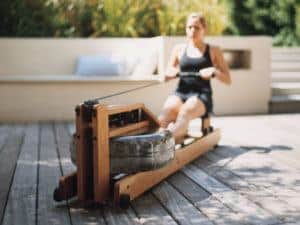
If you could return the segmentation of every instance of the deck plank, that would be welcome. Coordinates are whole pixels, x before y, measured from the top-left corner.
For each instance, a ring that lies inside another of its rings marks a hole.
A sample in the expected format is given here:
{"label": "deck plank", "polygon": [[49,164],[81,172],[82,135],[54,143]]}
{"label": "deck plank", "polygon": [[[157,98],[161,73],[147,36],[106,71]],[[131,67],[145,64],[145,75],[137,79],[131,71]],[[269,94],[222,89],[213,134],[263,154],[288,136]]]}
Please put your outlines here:
{"label": "deck plank", "polygon": [[211,220],[216,224],[231,225],[241,225],[246,224],[242,215],[235,212],[213,196],[212,194],[206,191],[200,186],[191,180],[191,179],[181,172],[178,172],[169,178],[168,181],[185,197]]}
{"label": "deck plank", "polygon": [[[226,124],[231,122],[231,129],[227,134],[224,142],[233,143],[242,148],[232,148],[228,151],[215,151],[219,154],[232,159],[237,158],[240,164],[240,169],[236,167],[234,173],[251,183],[260,188],[264,188],[273,193],[274,197],[282,201],[282,203],[275,206],[270,206],[272,202],[267,203],[269,199],[263,204],[278,210],[278,214],[283,215],[286,209],[287,215],[295,213],[300,215],[299,208],[299,176],[300,172],[299,159],[300,148],[298,136],[300,131],[300,127],[298,122],[300,118],[299,114],[291,115],[262,116],[242,118],[228,118],[222,121],[227,130]],[[255,161],[253,170],[247,169],[247,166],[252,167],[247,160]],[[243,135],[237,135],[238,132],[241,133],[242,127],[247,127],[247,132],[244,132]],[[299,216],[286,216],[287,219],[299,220]],[[289,206],[284,210],[284,202]],[[258,197],[260,193],[253,193]],[[247,154],[240,158],[239,155]],[[233,122],[237,119],[239,123]],[[258,167],[262,167],[260,172]],[[241,165],[242,161],[244,165]],[[241,171],[242,167],[244,171]]]}
{"label": "deck plank", "polygon": [[24,135],[23,130],[23,126],[21,126],[15,125],[17,126],[12,126],[12,129],[7,138],[4,145],[2,146],[2,150],[0,153],[0,209],[0,223],[3,219],[3,217],[7,201],[10,188],[12,182],[15,169],[20,150],[23,140]]}
{"label": "deck plank", "polygon": [[45,225],[46,224],[71,224],[69,213],[67,206],[63,205],[59,207],[56,206],[53,200],[53,191],[57,183],[61,173],[59,166],[59,162],[56,150],[56,146],[53,128],[52,124],[41,124],[41,138],[39,158],[39,164],[38,187],[38,201],[37,224]]}
{"label": "deck plank", "polygon": [[[241,177],[235,174],[231,171],[224,167],[220,166],[218,170],[213,174],[211,174],[210,166],[206,167],[203,166],[203,162],[207,162],[210,159],[212,159],[211,155],[208,160],[205,156],[194,163],[201,168],[206,172],[226,185],[260,206],[273,214],[285,220],[286,217],[289,221],[299,215],[299,211],[296,207],[291,206],[286,202],[284,198],[279,198],[273,191],[266,188],[256,186],[256,185],[248,182]],[[220,156],[216,156],[211,163],[215,167],[217,167],[218,161],[214,161]],[[219,158],[222,159],[222,157]]]}
{"label": "deck plank", "polygon": [[[5,124],[1,124],[0,127],[0,155],[1,157],[1,153],[4,148],[6,143],[8,139],[9,134],[11,127],[11,125],[9,128],[9,126]],[[5,193],[6,190],[3,186],[2,189],[0,187],[0,224],[2,220],[5,207],[5,201],[1,199],[5,199],[6,194]],[[4,179],[5,178],[0,177],[0,181]],[[1,169],[1,165],[0,167]]]}
{"label": "deck plank", "polygon": [[[6,208],[2,224],[106,224],[141,224],[145,225],[160,224],[198,224],[199,220],[206,224],[210,224],[297,225],[300,218],[300,182],[299,177],[300,141],[298,137],[300,130],[300,114],[295,115],[220,117],[212,120],[214,126],[222,129],[222,139],[219,147],[213,151],[209,152],[192,163],[131,203],[131,207],[125,211],[112,208],[111,206],[96,209],[84,208],[74,199],[57,204],[53,200],[53,191],[57,184],[59,176],[73,172],[76,168],[70,161],[69,144],[70,136],[74,129],[73,122],[48,124],[41,124],[40,140],[34,133],[39,131],[37,124],[31,124],[23,131],[22,125],[0,124],[0,167],[2,162],[9,163],[1,156],[8,153],[14,155],[14,163],[9,165],[4,171],[10,171],[11,178],[6,177],[6,189],[4,190],[1,181],[0,190],[0,196],[5,196]],[[18,153],[20,158],[16,164]],[[3,178],[4,172],[0,169]],[[38,199],[34,198],[38,193]],[[14,141],[18,140],[19,145]]]}
{"label": "deck plank", "polygon": [[296,168],[287,165],[278,161],[273,158],[266,155],[257,153],[253,151],[247,151],[238,147],[233,148],[229,148],[225,151],[216,150],[216,153],[224,157],[227,157],[231,159],[231,161],[227,166],[228,169],[232,171],[236,174],[243,177],[254,184],[261,187],[270,188],[274,188],[274,190],[280,187],[280,189],[289,191],[294,192],[299,192],[299,188],[300,178],[299,179],[300,170]]}
{"label": "deck plank", "polygon": [[4,146],[10,133],[12,129],[12,126],[7,125],[5,124],[1,124],[0,127],[0,154],[1,152],[4,148]]}
{"label": "deck plank", "polygon": [[69,152],[71,136],[66,128],[66,124],[64,123],[60,123],[56,122],[55,124],[54,122],[54,127],[55,139],[58,151],[59,157],[60,166],[62,174],[65,175],[69,174],[75,171],[76,171],[76,166],[71,162],[70,151]]}
{"label": "deck plank", "polygon": [[234,189],[234,186],[239,186],[239,189],[236,189],[238,192],[245,196],[252,201],[259,205],[263,208],[267,210],[281,219],[285,222],[298,220],[300,212],[299,209],[296,205],[291,204],[285,197],[281,197],[271,190],[265,188],[261,188],[247,182],[234,174],[231,171],[223,170],[217,173],[216,176],[219,180],[221,180],[227,185]]}
{"label": "deck plank", "polygon": [[138,225],[142,224],[142,223],[135,213],[131,207],[130,208],[126,210],[122,210],[115,208],[109,207],[105,207],[104,210],[104,218],[108,225]]}
{"label": "deck plank", "polygon": [[[224,155],[225,153],[229,157],[236,158],[241,165],[242,160],[244,164],[248,164],[252,159],[252,167],[254,166],[253,170],[247,170],[247,168],[242,165],[238,166],[244,168],[244,173],[248,172],[256,175],[254,176],[247,175],[256,185],[268,187],[279,195],[288,199],[290,203],[297,206],[299,201],[299,180],[300,169],[299,166],[299,155],[300,149],[299,140],[297,135],[300,130],[298,123],[295,123],[300,117],[299,115],[290,115],[288,118],[287,115],[281,115],[279,116],[260,116],[253,119],[245,119],[251,121],[240,121],[242,126],[249,128],[249,132],[239,136],[234,136],[232,130],[231,137],[227,137],[227,141],[235,144],[242,148],[229,149],[236,151],[216,151],[216,152]],[[236,171],[241,169],[235,168],[236,172],[239,172],[239,175],[242,176],[242,171]],[[243,158],[238,157],[238,155],[242,155],[246,159],[245,163]],[[238,130],[238,126],[236,124],[234,130]],[[258,130],[256,134],[253,130]],[[229,120],[233,121],[234,117]],[[284,144],[288,142],[288,146]],[[262,170],[258,170],[261,166]],[[282,119],[286,117],[285,121]],[[294,196],[291,198],[288,196]]]}
{"label": "deck plank", "polygon": [[270,151],[268,154],[290,166],[300,169],[299,161],[300,159],[300,142],[299,138],[300,128],[299,124],[300,124],[300,115],[292,115],[288,117],[286,116],[275,117],[274,119],[266,119],[270,128],[273,132],[269,133],[268,136],[274,136],[271,135],[275,130],[274,137],[278,140],[277,145],[273,146],[274,151]]}
{"label": "deck plank", "polygon": [[[258,156],[251,153],[244,153],[244,155],[240,155],[234,158],[225,168],[242,179],[257,188],[261,191],[256,190],[253,194],[256,199],[261,202],[260,204],[272,211],[277,211],[277,215],[284,216],[285,213],[290,216],[300,214],[300,192],[296,190],[298,176],[296,171],[291,171],[291,167],[286,167],[270,158],[269,159],[265,156],[260,154]],[[272,202],[279,201],[277,205],[273,205]],[[225,152],[222,154],[227,154],[231,151],[229,150]],[[266,196],[259,198],[259,194]],[[233,183],[233,177],[229,180]],[[244,165],[240,165],[242,161]],[[217,151],[215,152],[222,153]]]}
{"label": "deck plank", "polygon": [[189,165],[183,168],[183,172],[210,193],[216,198],[225,204],[233,210],[240,213],[244,215],[244,220],[251,224],[257,224],[261,225],[266,224],[275,224],[281,222],[278,219],[268,212],[233,190],[214,178],[209,175],[199,168],[193,165]]}
{"label": "deck plank", "polygon": [[300,180],[299,173],[300,175],[300,170],[294,168],[286,165],[275,160],[274,159],[263,154],[258,154],[255,152],[250,151],[244,153],[237,156],[228,164],[227,163],[227,168],[233,171],[241,176],[247,177],[250,182],[251,180],[261,186],[268,187],[279,187],[279,186],[283,189],[291,190],[300,192],[299,183],[300,185]]}
{"label": "deck plank", "polygon": [[132,205],[134,209],[137,213],[140,220],[143,224],[144,225],[158,225],[156,224],[165,225],[174,225],[178,224],[176,222],[168,213],[162,206],[159,202],[153,195],[152,193],[148,192],[136,199],[132,202]]}
{"label": "deck plank", "polygon": [[19,158],[16,167],[14,177],[10,191],[5,213],[3,221],[3,225],[26,224],[35,224],[36,218],[36,199],[37,177],[37,168],[39,133],[38,131],[39,129],[37,124],[33,124],[27,126],[25,130],[25,135]]}
{"label": "deck plank", "polygon": [[283,162],[287,165],[300,169],[300,166],[298,162],[300,158],[300,141],[297,136],[300,132],[299,121],[300,123],[300,115],[296,114],[297,115],[291,115],[262,116],[250,117],[240,117],[216,118],[217,127],[222,127],[223,135],[221,142],[222,145],[236,145],[244,147],[249,150],[255,151],[269,155],[279,161]]}
{"label": "deck plank", "polygon": [[168,211],[173,218],[180,224],[194,224],[213,225],[213,223],[189,201],[175,189],[175,188],[165,181],[153,189],[153,192],[156,197],[161,203]]}

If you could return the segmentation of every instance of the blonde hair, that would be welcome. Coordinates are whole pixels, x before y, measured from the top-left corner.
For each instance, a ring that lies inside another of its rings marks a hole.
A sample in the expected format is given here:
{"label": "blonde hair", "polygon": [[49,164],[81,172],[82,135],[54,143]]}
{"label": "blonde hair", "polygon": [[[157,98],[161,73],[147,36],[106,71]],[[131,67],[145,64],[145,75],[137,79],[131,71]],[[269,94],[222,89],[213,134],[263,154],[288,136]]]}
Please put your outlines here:
{"label": "blonde hair", "polygon": [[203,14],[199,12],[194,12],[190,14],[189,14],[187,18],[187,22],[189,19],[196,19],[201,23],[203,27],[206,27],[206,22],[205,18]]}

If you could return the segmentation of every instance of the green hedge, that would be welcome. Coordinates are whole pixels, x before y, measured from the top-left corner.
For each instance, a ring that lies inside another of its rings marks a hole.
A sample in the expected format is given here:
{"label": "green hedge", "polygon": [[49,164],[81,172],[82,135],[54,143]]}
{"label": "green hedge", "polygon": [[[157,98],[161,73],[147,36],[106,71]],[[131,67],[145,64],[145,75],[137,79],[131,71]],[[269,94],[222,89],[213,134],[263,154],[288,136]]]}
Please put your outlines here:
{"label": "green hedge", "polygon": [[300,0],[245,0],[241,1],[232,1],[231,10],[233,24],[227,29],[227,33],[238,35],[269,35],[274,37],[274,45],[283,46],[295,46],[300,45]]}
{"label": "green hedge", "polygon": [[186,1],[177,0],[84,0],[1,0],[1,15],[4,15],[5,20],[1,22],[0,29],[0,36],[11,36],[26,37],[30,36],[63,37],[99,37],[104,36],[119,37],[145,37],[161,35],[183,35],[185,32],[185,21],[186,17],[190,12],[201,11],[206,15],[209,26],[209,34],[214,35],[221,34],[229,23],[226,3],[213,0],[184,0]]}
{"label": "green hedge", "polygon": [[123,37],[148,37],[162,35],[185,35],[185,17],[191,12],[201,11],[205,14],[208,25],[208,35],[228,34],[233,35],[268,35],[274,37],[274,45],[289,46],[300,45],[300,0],[245,0],[241,1],[235,0],[121,0],[0,0],[0,13],[2,17],[0,21],[0,36],[5,37]]}
{"label": "green hedge", "polygon": [[41,0],[2,0],[0,3],[0,13],[1,17],[0,24],[0,36],[16,37],[31,36],[37,37],[42,36],[52,36],[56,27],[52,20],[57,14],[57,11],[53,7],[45,5],[45,1]]}

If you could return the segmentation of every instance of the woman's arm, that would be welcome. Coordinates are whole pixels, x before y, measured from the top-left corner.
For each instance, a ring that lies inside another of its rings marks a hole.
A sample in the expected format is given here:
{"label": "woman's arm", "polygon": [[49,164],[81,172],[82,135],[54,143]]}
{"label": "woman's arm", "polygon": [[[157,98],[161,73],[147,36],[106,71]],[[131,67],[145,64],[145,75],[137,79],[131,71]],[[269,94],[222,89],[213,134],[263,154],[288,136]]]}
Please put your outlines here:
{"label": "woman's arm", "polygon": [[218,47],[214,47],[210,50],[212,50],[212,59],[215,69],[216,69],[214,73],[216,78],[222,82],[228,85],[232,84],[231,83],[231,77],[229,72],[229,68],[225,60],[224,59],[223,54],[220,48]]}
{"label": "woman's arm", "polygon": [[167,68],[165,74],[165,80],[167,81],[175,78],[177,74],[178,74],[180,70],[179,69],[179,59],[178,55],[181,48],[180,49],[180,45],[175,45],[173,49],[171,54],[170,57]]}

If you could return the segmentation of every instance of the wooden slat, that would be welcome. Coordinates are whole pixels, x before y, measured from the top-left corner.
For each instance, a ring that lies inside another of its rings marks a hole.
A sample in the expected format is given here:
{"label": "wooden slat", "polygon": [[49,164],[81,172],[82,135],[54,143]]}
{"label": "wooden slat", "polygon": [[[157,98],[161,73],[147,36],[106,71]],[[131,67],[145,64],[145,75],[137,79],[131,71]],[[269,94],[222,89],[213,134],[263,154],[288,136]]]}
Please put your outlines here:
{"label": "wooden slat", "polygon": [[188,199],[193,202],[193,204],[200,202],[208,198],[211,194],[202,188],[186,176],[180,171],[179,171],[167,179],[167,181]]}
{"label": "wooden slat", "polygon": [[109,136],[110,138],[118,136],[126,135],[131,132],[133,132],[140,129],[144,129],[149,127],[149,121],[143,121],[136,123],[124,126],[125,127],[118,128],[114,128],[110,129],[109,134]]}
{"label": "wooden slat", "polygon": [[236,190],[241,194],[245,196],[250,200],[256,203],[273,214],[275,218],[275,216],[282,218],[294,217],[299,215],[300,210],[293,206],[289,205],[285,198],[279,198],[276,193],[271,190],[265,188],[261,188],[254,185],[242,179],[238,176],[227,170],[220,170],[215,176],[221,181],[225,184],[232,188]]}
{"label": "wooden slat", "polygon": [[136,199],[132,202],[132,205],[134,209],[138,214],[138,216],[143,224],[144,225],[158,225],[156,224],[165,225],[174,225],[178,224],[176,222],[163,207],[157,199],[149,192],[148,192]]}
{"label": "wooden slat", "polygon": [[[222,127],[223,132],[221,144],[226,143],[243,147],[222,146],[198,159],[193,163],[207,174],[196,183],[194,175],[199,176],[199,171],[192,171],[192,175],[178,173],[168,179],[166,184],[181,197],[174,202],[180,203],[184,202],[182,207],[186,204],[192,207],[192,211],[202,212],[215,224],[258,224],[297,225],[299,218],[300,196],[297,184],[297,177],[299,166],[297,162],[299,154],[297,150],[300,145],[298,138],[299,122],[300,115],[282,115],[278,116],[235,117],[214,118],[214,126]],[[53,180],[53,187],[48,181],[43,186],[49,186],[48,190],[43,192],[39,195],[43,200],[39,199],[37,206],[39,208],[37,224],[42,223],[39,219],[48,220],[52,223],[65,223],[61,218],[71,216],[72,224],[144,224],[180,224],[186,222],[185,219],[178,220],[173,214],[179,211],[175,204],[162,202],[156,194],[148,193],[133,201],[129,211],[117,211],[108,206],[104,209],[83,209],[76,201],[69,202],[70,213],[67,209],[66,201],[61,204],[53,203],[52,194],[59,178],[42,178],[41,173],[38,180]],[[55,124],[56,146],[51,135],[42,135],[44,141],[40,145],[36,144],[39,136],[34,134],[33,127],[38,125],[30,125],[23,143],[7,203],[3,224],[25,224],[35,224],[34,211],[28,209],[35,209],[34,190],[29,188],[36,185],[34,177],[34,159],[29,159],[35,154],[29,155],[24,153],[38,151],[34,147],[41,146],[41,151],[51,152],[59,151],[61,167],[64,174],[73,171],[68,151],[69,139],[63,124]],[[52,171],[51,176],[55,175],[53,168],[57,168],[58,174],[60,175],[57,159],[41,160],[40,166]],[[6,147],[13,139],[11,135],[6,135],[9,139],[3,138],[3,150],[7,151]],[[26,172],[25,166],[32,169],[32,172]],[[164,196],[174,196],[172,191]],[[14,132],[14,125],[7,128]],[[189,208],[182,211],[188,215]],[[49,193],[48,202],[44,196]],[[25,163],[23,158],[32,163]],[[268,210],[269,218],[264,213]],[[53,145],[44,143],[54,142]],[[41,168],[41,172],[47,170]],[[248,211],[248,207],[254,208]],[[193,218],[193,212],[189,218]],[[248,132],[244,132],[246,127]]]}
{"label": "wooden slat", "polygon": [[127,112],[138,109],[143,107],[145,105],[142,103],[135,103],[137,104],[123,105],[113,105],[107,106],[108,114],[108,115],[119,114],[117,113]]}
{"label": "wooden slat", "polygon": [[213,196],[211,195],[210,197],[202,201],[197,203],[195,206],[209,217],[215,224],[234,225],[242,225],[247,224],[247,225],[251,224],[251,222],[245,220],[243,215],[241,213],[237,212],[232,212],[232,210],[228,208],[228,207]]}
{"label": "wooden slat", "polygon": [[19,158],[16,167],[13,181],[11,187],[3,221],[2,225],[25,224],[35,224],[36,202],[37,175],[38,139],[38,124],[33,124],[26,127],[24,140],[21,149]]}
{"label": "wooden slat", "polygon": [[0,125],[0,153],[1,155],[1,150],[2,152],[4,146],[11,131],[12,127],[13,126],[3,125],[4,124]]}
{"label": "wooden slat", "polygon": [[153,191],[155,195],[164,206],[176,220],[177,221],[181,224],[194,224],[213,225],[213,224],[208,218],[195,208],[192,204],[170,185],[166,182],[162,182],[159,186],[155,187]]}
{"label": "wooden slat", "polygon": [[70,153],[70,145],[71,137],[65,127],[65,124],[56,122],[54,125],[55,137],[60,160],[61,170],[62,168],[62,174],[65,175],[70,174],[77,170],[76,166],[71,162]]}
{"label": "wooden slat", "polygon": [[116,183],[115,186],[114,198],[116,203],[119,201],[119,196],[124,193],[129,194],[131,199],[135,198],[153,186],[157,184],[167,177],[181,168],[188,163],[192,161],[209,150],[213,148],[213,146],[217,144],[220,138],[220,130],[217,130],[201,139],[196,140],[193,144],[189,145],[182,149],[175,152],[175,156],[173,160],[167,165],[162,168],[156,170],[143,172],[127,177]]}
{"label": "wooden slat", "polygon": [[235,211],[239,212],[244,215],[244,219],[252,224],[266,225],[273,224],[280,222],[278,219],[273,217],[272,214],[261,208],[244,197],[218,181],[214,178],[208,175],[197,167],[192,165],[187,165],[183,170],[183,172],[206,190],[210,192],[216,198],[228,206]]}
{"label": "wooden slat", "polygon": [[[276,148],[276,143],[280,144],[281,140],[280,139],[288,129],[285,129],[279,133],[278,129],[273,128],[265,129],[257,123],[253,125],[249,122],[246,123],[249,128],[249,132],[234,141],[245,148],[241,148],[229,149],[232,151],[220,153],[221,155],[230,154],[235,158],[235,162],[230,164],[230,169],[233,169],[240,174],[242,174],[241,167],[243,167],[244,175],[261,186],[276,186],[281,185],[282,188],[300,191],[300,188],[295,184],[300,181],[298,176],[299,170],[288,164],[288,159],[284,165],[282,159],[285,156],[280,157],[280,153],[276,159],[269,156],[268,152],[272,150],[270,145],[275,142],[274,148]],[[291,132],[286,134],[285,140],[292,145],[296,144],[297,133],[296,135],[292,129],[289,129]],[[256,146],[248,140],[261,135],[264,135],[264,140],[258,139]],[[289,155],[288,146],[282,144],[283,151],[288,151],[281,155]],[[256,133],[254,131],[250,132],[255,125],[259,128]],[[246,174],[251,168],[251,171],[256,173],[256,176],[252,176],[251,173]],[[294,156],[297,160],[297,151],[294,150]],[[279,138],[279,143],[274,141]],[[266,149],[264,144],[268,144]],[[265,120],[264,124],[268,125]],[[291,158],[291,162],[295,161]],[[280,145],[278,145],[279,149]]]}
{"label": "wooden slat", "polygon": [[[282,162],[291,167],[296,168],[300,171],[300,166],[299,162],[300,156],[300,150],[299,152],[300,144],[299,138],[300,128],[299,124],[300,118],[300,114],[292,116],[290,115],[282,116],[279,118],[276,117],[276,121],[272,122],[270,119],[268,122],[268,127],[275,131],[274,138],[278,140],[279,144],[273,141],[274,145],[273,145],[276,150],[276,143],[279,150],[281,146],[283,150],[279,151],[269,151],[269,155],[277,160]],[[287,151],[282,151],[285,149]]]}
{"label": "wooden slat", "polygon": [[[290,216],[294,212],[293,208],[299,209],[300,196],[298,188],[299,172],[299,153],[298,149],[299,143],[298,133],[300,126],[297,122],[300,118],[298,114],[291,115],[261,116],[255,118],[251,117],[246,120],[242,120],[238,123],[234,123],[233,130],[228,131],[227,143],[233,143],[244,148],[231,148],[227,151],[215,152],[223,156],[234,158],[233,164],[234,172],[231,167],[227,168],[250,183],[260,188],[264,188],[273,193],[278,200],[282,200],[282,204],[273,206],[273,210],[277,210],[281,214],[286,210]],[[237,138],[233,138],[240,125],[247,128],[247,132]],[[284,210],[283,202],[289,205]],[[249,140],[255,140],[255,144]],[[240,163],[244,161],[244,166]],[[223,122],[225,126],[226,121]],[[269,199],[265,200],[270,202]],[[255,174],[255,176],[250,176]]]}
{"label": "wooden slat", "polygon": [[[284,198],[280,199],[272,190],[263,187],[259,187],[254,184],[250,183],[243,179],[243,177],[238,176],[232,172],[221,166],[218,171],[213,174],[214,177],[234,190],[246,197],[253,202],[259,205],[270,212],[275,216],[282,218],[299,215],[299,209],[293,207],[287,204]],[[208,158],[211,160],[211,164],[215,165],[215,167],[218,167],[219,162],[224,159],[211,151]],[[201,162],[197,160],[194,162],[199,166],[205,170],[205,172],[210,173],[210,167],[203,167],[203,160],[209,161],[203,157]]]}
{"label": "wooden slat", "polygon": [[[264,133],[263,144],[267,142],[272,144],[270,145],[271,149],[268,155],[277,160],[276,161],[285,163],[285,165],[295,168],[300,169],[299,158],[300,160],[300,153],[298,150],[300,147],[299,135],[300,131],[299,120],[300,122],[300,114],[290,115],[284,115],[268,118],[263,119],[264,123],[262,124],[260,129],[260,133]],[[261,141],[257,142],[261,145]]]}
{"label": "wooden slat", "polygon": [[[285,167],[281,164],[261,154],[254,154],[251,152],[237,156],[233,162],[227,166],[227,169],[231,171],[235,174],[242,178],[246,181],[258,187],[266,189],[271,192],[276,193],[276,198],[282,198],[283,202],[287,203],[286,209],[293,211],[292,207],[300,210],[300,196],[298,188],[297,183],[299,172],[291,170],[289,167]],[[243,170],[241,164],[242,160],[244,163]],[[289,193],[287,197],[285,193]]]}
{"label": "wooden slat", "polygon": [[57,184],[58,180],[61,175],[59,164],[58,156],[56,150],[56,146],[53,128],[52,124],[42,124],[41,127],[40,157],[39,162],[38,190],[38,200],[37,223],[42,225],[51,224],[71,224],[67,206],[63,205],[59,207],[55,205],[53,198],[53,191]]}
{"label": "wooden slat", "polygon": [[[289,114],[285,115],[280,115],[248,117],[245,119],[242,117],[227,118],[226,120],[217,119],[219,126],[224,127],[224,134],[223,143],[228,145],[245,146],[246,148],[267,154],[271,157],[289,166],[300,169],[299,160],[300,154],[297,150],[300,146],[298,135],[300,128],[294,127],[300,120],[299,114]],[[241,133],[247,126],[247,132],[243,132],[243,136]]]}
{"label": "wooden slat", "polygon": [[[230,157],[225,157],[219,156],[215,153],[216,154],[207,154],[203,157],[200,159],[195,160],[194,163],[196,165],[202,169],[205,169],[209,175],[213,175],[223,169],[226,169],[226,167],[233,159]],[[224,146],[217,146],[219,147],[214,150],[221,152],[222,151],[228,151],[228,148],[230,147]]]}
{"label": "wooden slat", "polygon": [[104,210],[104,218],[108,225],[137,225],[142,224],[138,217],[137,217],[132,209],[133,208],[130,208],[126,210],[120,210],[115,208],[105,207]]}
{"label": "wooden slat", "polygon": [[126,133],[126,136],[135,135],[144,134],[149,133],[149,127],[147,126],[145,127],[144,127],[131,131]]}
{"label": "wooden slat", "polygon": [[11,183],[13,179],[13,176],[20,149],[23,139],[24,134],[23,133],[23,128],[19,126],[15,126],[12,130],[6,141],[0,154],[0,222],[2,221],[5,208],[10,188]]}
{"label": "wooden slat", "polygon": [[[232,170],[228,167],[229,172],[221,171],[216,174],[220,179],[224,178],[224,183],[231,186],[239,188],[242,194],[248,196],[248,198],[256,202],[266,209],[278,216],[282,218],[287,219],[298,218],[300,210],[300,196],[299,191],[292,190],[291,187],[296,186],[295,184],[291,186],[289,184],[288,186],[284,184],[286,179],[279,178],[272,181],[269,177],[268,166],[271,172],[273,167],[269,167],[267,164],[261,163],[262,172],[255,172],[256,169],[251,170],[252,165],[245,162],[245,168]],[[257,174],[257,177],[253,176],[252,177],[250,173],[246,174],[247,170],[253,174]],[[281,173],[280,170],[275,169],[273,173]],[[258,163],[263,161],[257,159]],[[227,154],[230,152],[228,149]],[[248,156],[251,157],[256,157],[254,156]],[[242,177],[243,181],[240,180]],[[288,174],[285,176],[289,176]]]}
{"label": "wooden slat", "polygon": [[218,200],[205,190],[195,183],[189,178],[180,172],[179,172],[169,178],[168,181],[181,193],[197,208],[207,216],[211,220],[216,224],[240,225],[246,224],[242,215],[234,211]]}
{"label": "wooden slat", "polygon": [[83,201],[90,200],[91,197],[87,185],[90,182],[88,181],[89,175],[88,177],[89,166],[93,166],[87,163],[87,159],[89,158],[89,152],[85,151],[86,147],[85,136],[85,130],[91,126],[84,119],[84,112],[83,105],[79,105],[81,106],[77,106],[76,111],[77,111],[76,116],[75,127],[76,125],[76,138],[77,168],[77,188],[78,196],[79,200]]}
{"label": "wooden slat", "polygon": [[[70,139],[72,134],[66,128],[67,124],[57,123],[55,125],[55,131],[57,146],[60,157],[60,162],[63,174],[66,175],[72,173],[76,168],[72,163],[70,159],[70,153],[69,149]],[[105,223],[103,216],[103,212],[102,208],[94,209],[86,209],[78,202],[65,202],[69,207],[71,219],[73,225],[87,224],[100,225],[104,225]]]}
{"label": "wooden slat", "polygon": [[109,197],[110,189],[109,191],[110,185],[110,167],[109,144],[109,129],[108,112],[106,106],[96,106],[96,117],[93,117],[93,134],[96,139],[93,143],[93,158],[94,192],[94,198],[95,202],[100,203],[105,203]]}

